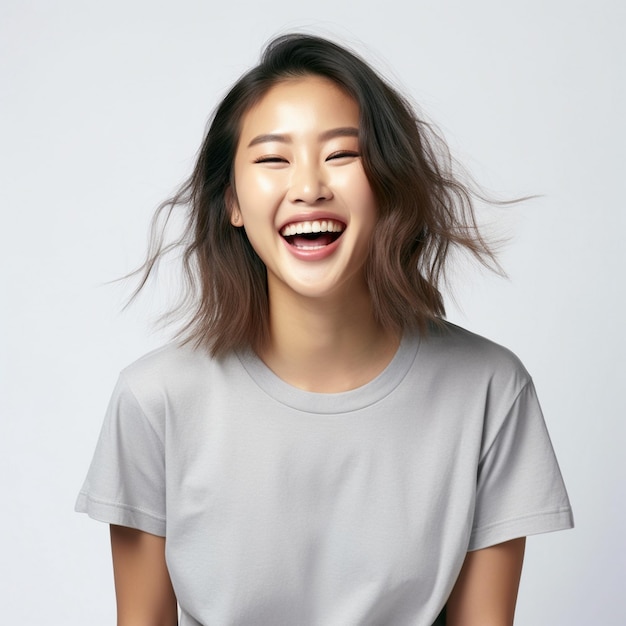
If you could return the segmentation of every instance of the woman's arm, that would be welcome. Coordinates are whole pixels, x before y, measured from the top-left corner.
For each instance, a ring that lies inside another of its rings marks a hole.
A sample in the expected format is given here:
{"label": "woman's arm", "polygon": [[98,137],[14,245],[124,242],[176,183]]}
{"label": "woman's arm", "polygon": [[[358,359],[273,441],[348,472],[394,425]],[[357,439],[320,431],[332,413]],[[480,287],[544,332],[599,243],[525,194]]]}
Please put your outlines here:
{"label": "woman's arm", "polygon": [[463,565],[447,604],[447,626],[512,626],[525,548],[525,538],[519,538],[484,549],[468,552]]}
{"label": "woman's arm", "polygon": [[110,525],[117,609],[117,626],[176,626],[178,622],[177,611],[177,603],[165,561],[165,538],[122,526]]}

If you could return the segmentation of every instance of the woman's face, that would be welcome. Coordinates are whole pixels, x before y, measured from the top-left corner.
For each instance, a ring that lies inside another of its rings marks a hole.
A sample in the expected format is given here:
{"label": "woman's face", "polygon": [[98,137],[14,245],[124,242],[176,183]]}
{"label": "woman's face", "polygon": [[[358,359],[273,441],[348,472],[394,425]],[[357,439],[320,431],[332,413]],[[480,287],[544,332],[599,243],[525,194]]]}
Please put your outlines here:
{"label": "woman's face", "polygon": [[232,224],[244,227],[251,244],[267,268],[270,299],[280,292],[318,298],[352,293],[354,289],[365,290],[363,270],[376,221],[376,203],[361,161],[358,136],[359,108],[355,101],[332,82],[320,77],[310,76],[285,81],[276,85],[244,116],[234,164],[235,193],[229,192]]}

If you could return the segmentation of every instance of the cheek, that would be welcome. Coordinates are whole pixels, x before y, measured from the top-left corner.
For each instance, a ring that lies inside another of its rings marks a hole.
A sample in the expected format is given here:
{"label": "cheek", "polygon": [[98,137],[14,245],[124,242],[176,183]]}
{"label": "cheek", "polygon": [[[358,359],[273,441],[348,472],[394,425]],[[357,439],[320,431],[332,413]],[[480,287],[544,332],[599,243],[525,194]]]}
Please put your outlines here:
{"label": "cheek", "polygon": [[284,186],[282,182],[281,177],[270,171],[265,170],[254,173],[254,180],[253,182],[255,194],[260,194],[269,197],[280,194]]}
{"label": "cheek", "polygon": [[377,212],[377,203],[370,185],[364,172],[360,171],[353,174],[345,183],[343,190],[345,196],[352,205],[354,211],[360,215],[364,222],[372,222],[376,220]]}
{"label": "cheek", "polygon": [[260,168],[256,170],[244,168],[238,172],[235,172],[235,181],[238,198],[243,212],[246,208],[258,206],[260,202],[269,201],[278,196],[284,191],[284,183],[279,175],[272,171],[264,170]]}

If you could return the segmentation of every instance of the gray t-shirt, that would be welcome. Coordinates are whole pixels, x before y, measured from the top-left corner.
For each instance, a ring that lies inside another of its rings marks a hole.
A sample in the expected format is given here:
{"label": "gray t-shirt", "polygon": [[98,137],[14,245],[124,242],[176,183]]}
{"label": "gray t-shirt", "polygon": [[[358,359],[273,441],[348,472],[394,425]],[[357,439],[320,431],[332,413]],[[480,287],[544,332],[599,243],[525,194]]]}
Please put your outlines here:
{"label": "gray t-shirt", "polygon": [[123,371],[114,392],[89,472],[75,509],[102,521],[132,527],[166,537],[167,564],[182,614],[181,625],[328,626],[377,625],[431,626],[445,604],[467,552],[522,536],[572,527],[570,506],[530,377],[515,355],[491,342],[450,324],[426,338],[406,335],[392,361],[380,375],[365,386],[344,393],[322,394],[298,390],[278,378],[251,352],[214,360],[203,350],[171,345],[150,353]]}

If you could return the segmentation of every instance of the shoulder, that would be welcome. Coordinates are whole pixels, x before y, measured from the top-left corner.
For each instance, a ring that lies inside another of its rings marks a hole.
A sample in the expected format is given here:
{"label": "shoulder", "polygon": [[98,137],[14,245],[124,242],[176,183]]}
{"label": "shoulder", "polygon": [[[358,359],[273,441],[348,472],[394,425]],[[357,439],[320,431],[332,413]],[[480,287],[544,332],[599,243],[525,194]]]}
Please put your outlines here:
{"label": "shoulder", "polygon": [[190,397],[210,384],[213,369],[221,367],[220,361],[213,359],[205,349],[174,343],[170,343],[146,354],[129,365],[121,371],[118,386],[126,393],[132,395],[146,414],[161,412],[165,406],[181,398]]}
{"label": "shoulder", "polygon": [[183,345],[176,343],[169,343],[142,356],[123,369],[121,375],[129,381],[138,384],[153,381],[165,381],[182,376],[186,378],[199,370],[208,367],[212,360],[209,354],[206,350],[188,345]]}
{"label": "shoulder", "polygon": [[447,380],[454,379],[460,384],[495,387],[500,389],[507,388],[509,392],[515,394],[531,381],[531,377],[521,361],[511,350],[497,343],[449,322],[445,321],[431,328],[429,333],[421,342],[420,353],[423,359],[444,375]]}
{"label": "shoulder", "polygon": [[491,340],[447,321],[441,321],[438,325],[433,325],[425,339],[425,343],[431,343],[437,349],[450,356],[466,358],[470,358],[474,363],[481,362],[508,366],[518,368],[523,368],[521,361],[511,350]]}

